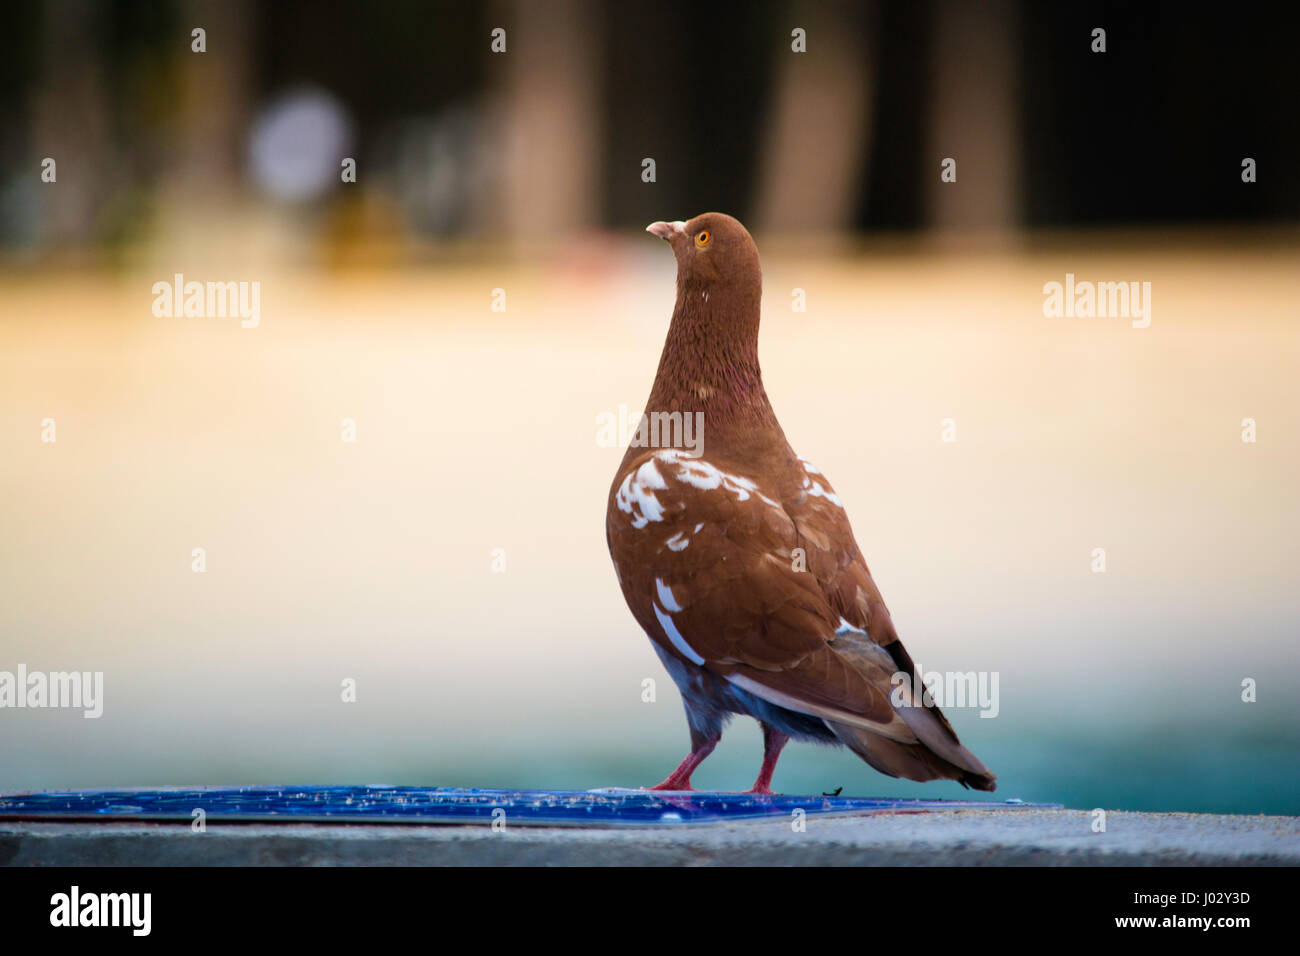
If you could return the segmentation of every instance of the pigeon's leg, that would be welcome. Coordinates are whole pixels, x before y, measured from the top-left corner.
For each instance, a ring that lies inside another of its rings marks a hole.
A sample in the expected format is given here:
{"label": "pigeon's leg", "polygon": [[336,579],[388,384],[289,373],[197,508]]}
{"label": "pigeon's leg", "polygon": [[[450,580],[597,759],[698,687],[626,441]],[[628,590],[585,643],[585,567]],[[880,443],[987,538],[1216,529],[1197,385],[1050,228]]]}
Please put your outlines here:
{"label": "pigeon's leg", "polygon": [[691,735],[692,751],[669,777],[659,784],[648,789],[658,791],[691,791],[690,778],[693,772],[714,749],[719,741],[722,734],[716,733],[707,737],[692,730]]}
{"label": "pigeon's leg", "polygon": [[757,778],[752,788],[747,792],[753,794],[772,794],[770,786],[778,758],[781,751],[790,738],[779,730],[767,723],[763,723],[764,745],[764,758]]}

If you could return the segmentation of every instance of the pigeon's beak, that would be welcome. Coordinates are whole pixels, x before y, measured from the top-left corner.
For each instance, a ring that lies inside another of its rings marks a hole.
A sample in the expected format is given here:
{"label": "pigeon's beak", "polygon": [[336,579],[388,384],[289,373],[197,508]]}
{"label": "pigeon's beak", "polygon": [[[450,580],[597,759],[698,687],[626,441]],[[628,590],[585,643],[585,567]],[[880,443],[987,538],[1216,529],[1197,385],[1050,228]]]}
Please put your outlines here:
{"label": "pigeon's beak", "polygon": [[670,242],[676,236],[684,235],[685,231],[685,221],[679,221],[668,222],[662,221],[657,221],[647,226],[646,231],[660,238]]}

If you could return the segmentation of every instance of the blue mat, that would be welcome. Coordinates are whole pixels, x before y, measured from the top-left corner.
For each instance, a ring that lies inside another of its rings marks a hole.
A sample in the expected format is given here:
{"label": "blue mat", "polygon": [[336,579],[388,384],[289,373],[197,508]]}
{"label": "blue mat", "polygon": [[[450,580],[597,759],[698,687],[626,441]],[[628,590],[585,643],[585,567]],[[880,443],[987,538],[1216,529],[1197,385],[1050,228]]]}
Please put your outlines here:
{"label": "blue mat", "polygon": [[0,793],[0,818],[51,821],[121,819],[190,822],[197,808],[211,821],[446,824],[489,824],[500,818],[506,825],[543,826],[639,826],[718,822],[791,816],[796,809],[811,814],[915,813],[958,810],[1009,811],[1030,808],[1059,808],[1060,804],[1030,804],[1015,800],[996,802],[783,795],[765,796],[719,792],[652,792],[641,790],[546,791],[365,786],[320,786],[288,787],[260,786],[97,790],[27,793]]}

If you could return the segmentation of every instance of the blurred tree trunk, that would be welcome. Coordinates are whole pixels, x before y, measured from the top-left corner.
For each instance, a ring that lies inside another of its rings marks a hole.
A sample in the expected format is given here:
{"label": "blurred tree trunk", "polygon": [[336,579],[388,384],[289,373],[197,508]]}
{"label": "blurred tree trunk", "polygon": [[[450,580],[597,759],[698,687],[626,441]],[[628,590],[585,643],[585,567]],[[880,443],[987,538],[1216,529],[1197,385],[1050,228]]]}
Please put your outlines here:
{"label": "blurred tree trunk", "polygon": [[[775,64],[780,73],[765,139],[759,183],[756,224],[761,228],[779,231],[839,231],[851,227],[857,208],[870,144],[872,105],[875,83],[872,28],[876,20],[872,8],[850,3],[816,3],[803,1],[792,4]],[[791,32],[797,27],[806,30],[806,53],[793,52]]]}
{"label": "blurred tree trunk", "polygon": [[[529,0],[507,0],[494,9],[488,29],[505,28],[507,36],[506,53],[487,53],[493,86],[501,101],[498,141],[503,145],[501,202],[493,217],[509,236],[521,239],[546,239],[591,227],[598,222],[600,133],[599,14],[594,0],[557,0],[543,4]],[[489,50],[490,36],[483,36],[484,49]]]}
{"label": "blurred tree trunk", "polygon": [[[180,186],[198,194],[188,197],[195,202],[200,196],[213,202],[227,201],[237,188],[250,117],[250,96],[254,38],[250,0],[224,0],[216,4],[202,0],[184,0],[179,9],[177,39],[181,52],[177,60],[181,98],[179,140],[173,172]],[[191,51],[191,30],[201,27],[206,31],[207,53]]]}
{"label": "blurred tree trunk", "polygon": [[55,160],[56,182],[40,185],[38,194],[47,205],[38,242],[67,251],[86,250],[95,236],[97,216],[107,190],[104,182],[112,170],[111,148],[107,125],[110,113],[105,92],[105,74],[98,39],[102,34],[107,10],[94,0],[50,0],[43,6],[41,75],[31,115],[34,159],[29,173],[36,182],[42,174],[41,162],[47,157]]}
{"label": "blurred tree trunk", "polygon": [[[928,224],[936,230],[999,231],[1014,228],[1022,219],[1023,185],[1020,173],[1020,117],[1017,6],[1010,0],[937,0],[933,18],[931,101],[927,113],[927,148],[920,180],[925,184]],[[957,177],[955,182],[940,181],[941,163],[946,158],[956,159]]]}
{"label": "blurred tree trunk", "polygon": [[[279,213],[273,206],[238,202],[252,114],[256,37],[250,0],[225,0],[217,4],[194,0],[181,0],[176,9],[174,37],[169,41],[169,68],[175,79],[176,97],[165,149],[155,224],[163,243],[156,249],[156,267],[164,273],[235,268],[232,263],[267,259],[266,249],[257,249],[250,241],[250,215],[259,212],[271,222]],[[205,29],[206,52],[193,52],[192,30]]]}

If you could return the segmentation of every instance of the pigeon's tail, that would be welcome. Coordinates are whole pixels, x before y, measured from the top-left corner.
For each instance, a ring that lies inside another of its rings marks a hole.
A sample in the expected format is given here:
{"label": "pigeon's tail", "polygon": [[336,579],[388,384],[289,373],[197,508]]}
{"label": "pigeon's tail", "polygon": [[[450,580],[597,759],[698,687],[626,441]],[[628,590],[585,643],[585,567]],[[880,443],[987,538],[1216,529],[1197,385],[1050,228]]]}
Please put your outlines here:
{"label": "pigeon's tail", "polygon": [[969,788],[990,792],[996,789],[996,777],[969,751],[954,740],[944,750],[944,756],[940,756],[923,743],[904,743],[887,738],[860,727],[827,720],[827,725],[839,740],[875,769],[890,776],[922,781],[941,779],[954,779]]}
{"label": "pigeon's tail", "polygon": [[[978,791],[996,790],[996,777],[978,758],[961,744],[951,725],[938,707],[926,698],[916,702],[906,682],[899,688],[890,677],[888,687],[880,687],[888,695],[895,712],[910,732],[905,739],[874,732],[870,725],[826,720],[828,726],[838,739],[874,768],[888,775],[919,781],[952,779]],[[886,679],[882,676],[901,672],[914,679],[915,666],[900,642],[894,639],[886,648],[876,644],[865,632],[846,629],[837,632],[831,648],[849,665],[880,683]],[[895,703],[894,690],[903,692],[903,704]]]}

